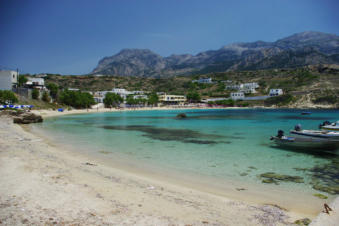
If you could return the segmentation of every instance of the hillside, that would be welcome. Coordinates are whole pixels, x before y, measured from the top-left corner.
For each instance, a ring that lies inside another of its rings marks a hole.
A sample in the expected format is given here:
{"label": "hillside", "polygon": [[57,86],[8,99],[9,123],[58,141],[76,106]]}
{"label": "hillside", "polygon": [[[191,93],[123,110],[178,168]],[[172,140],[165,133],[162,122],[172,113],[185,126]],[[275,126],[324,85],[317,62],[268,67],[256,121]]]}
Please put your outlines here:
{"label": "hillside", "polygon": [[156,77],[166,77],[178,75],[183,75],[246,70],[256,70],[278,68],[295,68],[303,66],[321,64],[339,64],[339,36],[333,34],[329,34],[309,31],[295,34],[291,36],[272,42],[259,41],[250,43],[236,43],[224,46],[218,50],[211,50],[200,53],[196,55],[185,54],[181,55],[172,55],[167,57],[163,57],[147,49],[123,49],[118,54],[101,59],[97,66],[92,72],[92,74],[127,76]]}
{"label": "hillside", "polygon": [[[56,83],[62,88],[77,88],[90,91],[109,90],[113,88],[124,88],[128,90],[142,90],[152,92],[164,92],[172,94],[186,94],[192,91],[198,92],[202,98],[221,97],[229,97],[230,91],[225,90],[226,80],[231,80],[233,83],[258,82],[260,86],[256,95],[266,95],[271,88],[282,88],[285,92],[293,95],[298,106],[307,106],[311,104],[328,105],[339,107],[339,88],[337,84],[339,84],[339,67],[335,65],[320,65],[316,66],[310,66],[293,69],[270,69],[251,71],[247,71],[227,72],[185,76],[176,76],[168,78],[151,78],[115,76],[103,76],[99,77],[93,76],[71,76],[49,75],[46,79],[46,83]],[[203,77],[212,77],[214,84],[200,84],[192,83],[192,80]],[[330,98],[330,104],[326,101]],[[262,104],[264,103],[251,103],[253,104]]]}

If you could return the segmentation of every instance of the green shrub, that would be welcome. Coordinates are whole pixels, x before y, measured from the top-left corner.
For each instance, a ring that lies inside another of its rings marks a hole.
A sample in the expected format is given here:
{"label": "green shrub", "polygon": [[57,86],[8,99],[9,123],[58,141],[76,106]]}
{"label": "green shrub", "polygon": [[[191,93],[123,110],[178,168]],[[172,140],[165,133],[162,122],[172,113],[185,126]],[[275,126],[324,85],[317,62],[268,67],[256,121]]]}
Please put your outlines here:
{"label": "green shrub", "polygon": [[18,100],[15,94],[14,93],[14,92],[7,90],[0,90],[0,104],[12,104],[18,102]]}
{"label": "green shrub", "polygon": [[45,102],[50,102],[50,98],[47,92],[45,91],[44,91],[42,96],[42,100]]}
{"label": "green shrub", "polygon": [[123,99],[120,95],[113,93],[107,93],[105,96],[104,100],[103,100],[105,107],[114,107],[118,106],[122,101],[123,103]]}
{"label": "green shrub", "polygon": [[267,106],[278,105],[280,106],[289,104],[294,98],[292,95],[289,94],[285,94],[283,95],[271,97],[265,100],[264,103]]}
{"label": "green shrub", "polygon": [[58,87],[59,89],[58,85],[57,85],[53,83],[48,83],[47,88],[48,88],[50,92],[50,96],[54,99],[58,98],[57,97],[58,91]]}
{"label": "green shrub", "polygon": [[335,95],[327,95],[325,96],[319,97],[313,100],[312,102],[317,104],[322,103],[334,104],[339,102],[339,97],[338,97]]}
{"label": "green shrub", "polygon": [[189,102],[200,102],[201,98],[199,93],[197,92],[189,92],[187,95],[187,100],[188,98]]}
{"label": "green shrub", "polygon": [[77,108],[87,108],[94,104],[95,104],[95,102],[92,95],[86,92],[76,91],[72,91],[66,90],[62,92],[61,91],[59,98],[60,103]]}
{"label": "green shrub", "polygon": [[34,99],[38,100],[39,98],[39,96],[40,94],[38,89],[33,89],[32,94],[32,99]]}

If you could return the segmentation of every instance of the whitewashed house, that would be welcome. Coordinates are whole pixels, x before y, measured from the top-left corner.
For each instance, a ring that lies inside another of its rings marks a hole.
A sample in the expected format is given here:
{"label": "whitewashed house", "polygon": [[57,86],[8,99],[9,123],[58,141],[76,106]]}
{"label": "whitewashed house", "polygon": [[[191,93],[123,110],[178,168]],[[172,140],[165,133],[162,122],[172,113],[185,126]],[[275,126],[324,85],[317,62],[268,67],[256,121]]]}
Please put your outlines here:
{"label": "whitewashed house", "polygon": [[113,93],[120,95],[125,101],[127,97],[127,96],[133,94],[132,92],[128,91],[125,89],[117,88],[113,88],[112,90],[112,94]]}
{"label": "whitewashed house", "polygon": [[135,95],[134,94],[133,99],[146,99],[147,101],[148,97],[147,95]]}
{"label": "whitewashed house", "polygon": [[270,89],[269,96],[272,96],[270,97],[275,96],[283,95],[283,90],[281,89]]}
{"label": "whitewashed house", "polygon": [[230,90],[239,90],[243,89],[244,85],[243,87],[243,84],[233,84],[231,85],[227,85],[225,89]]}
{"label": "whitewashed house", "polygon": [[0,90],[12,90],[12,88],[17,86],[18,80],[18,76],[19,76],[17,71],[3,70],[1,71],[0,72]]}
{"label": "whitewashed house", "polygon": [[245,94],[242,92],[234,92],[230,94],[231,99],[234,100],[243,100],[245,98]]}
{"label": "whitewashed house", "polygon": [[165,104],[176,104],[183,105],[187,100],[186,96],[180,95],[173,95],[163,94],[165,95],[160,95],[159,97],[159,101]]}
{"label": "whitewashed house", "polygon": [[194,80],[191,82],[195,83],[199,83],[212,84],[213,82],[212,83],[212,78],[201,78],[198,80]]}
{"label": "whitewashed house", "polygon": [[44,78],[35,78],[29,77],[27,78],[28,80],[25,85],[29,87],[30,88],[40,89],[44,89],[45,87],[44,82]]}

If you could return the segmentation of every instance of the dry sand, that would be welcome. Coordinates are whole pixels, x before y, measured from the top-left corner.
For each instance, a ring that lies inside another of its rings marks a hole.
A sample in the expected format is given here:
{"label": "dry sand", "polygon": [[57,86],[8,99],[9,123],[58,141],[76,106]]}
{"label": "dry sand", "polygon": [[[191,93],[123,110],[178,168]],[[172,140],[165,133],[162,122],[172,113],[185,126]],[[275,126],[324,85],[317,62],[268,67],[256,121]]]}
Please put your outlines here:
{"label": "dry sand", "polygon": [[[153,179],[137,174],[133,174],[120,169],[102,164],[86,156],[63,150],[58,147],[12,123],[10,118],[0,117],[0,224],[7,225],[20,225],[24,224],[33,225],[286,225],[290,224],[296,220],[305,217],[316,218],[302,213],[285,210],[273,205],[264,205],[249,203],[192,189],[178,184]],[[318,222],[330,222],[337,217],[338,207],[330,204],[336,214],[318,216],[316,225],[325,225]],[[53,116],[53,113],[41,112],[45,116]],[[83,113],[72,111],[68,113]],[[58,111],[55,115],[61,115]]]}

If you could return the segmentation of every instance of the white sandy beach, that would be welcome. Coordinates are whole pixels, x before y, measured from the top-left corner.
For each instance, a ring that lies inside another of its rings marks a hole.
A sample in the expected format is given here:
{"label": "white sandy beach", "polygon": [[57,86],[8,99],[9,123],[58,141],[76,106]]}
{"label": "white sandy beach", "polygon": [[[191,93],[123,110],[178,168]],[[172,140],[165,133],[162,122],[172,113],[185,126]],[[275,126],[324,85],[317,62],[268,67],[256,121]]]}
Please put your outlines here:
{"label": "white sandy beach", "polygon": [[[87,156],[65,150],[32,133],[13,123],[10,118],[0,117],[0,224],[9,225],[20,225],[24,224],[33,225],[285,225],[292,224],[295,220],[305,218],[316,219],[313,225],[335,225],[335,222],[339,222],[338,214],[339,210],[338,199],[329,206],[334,210],[330,215],[321,214],[317,217],[317,212],[303,211],[302,207],[290,208],[280,208],[274,200],[265,203],[255,202],[256,198],[247,201],[245,193],[243,198],[236,199],[232,194],[229,197],[194,188],[170,181],[161,180],[136,173],[132,173],[121,168],[108,165]],[[43,117],[50,117],[67,114],[87,113],[87,110],[77,110],[61,112],[47,111],[38,111]],[[88,112],[97,112],[96,108]],[[110,111],[110,109],[100,110],[98,111]]]}

